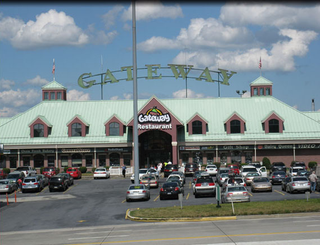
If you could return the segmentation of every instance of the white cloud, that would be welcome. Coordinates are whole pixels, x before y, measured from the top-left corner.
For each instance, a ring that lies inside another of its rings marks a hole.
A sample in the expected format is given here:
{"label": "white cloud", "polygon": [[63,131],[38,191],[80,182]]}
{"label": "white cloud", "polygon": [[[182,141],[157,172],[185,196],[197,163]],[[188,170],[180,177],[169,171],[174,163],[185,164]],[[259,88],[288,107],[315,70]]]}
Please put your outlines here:
{"label": "white cloud", "polygon": [[112,100],[119,100],[120,99],[119,96],[113,96],[109,99]]}
{"label": "white cloud", "polygon": [[[133,97],[134,96],[130,93],[123,93],[123,95],[122,95],[125,100],[131,100]],[[109,99],[112,100],[120,100],[121,99],[120,96],[116,95],[117,96],[113,96]]]}
{"label": "white cloud", "polygon": [[233,4],[227,4],[221,8],[220,19],[224,22],[231,25],[235,26],[250,25],[271,26],[275,26],[279,28],[286,28],[302,30],[313,30],[320,31],[320,5],[309,7],[304,7],[301,5],[292,6],[277,4]]}
{"label": "white cloud", "polygon": [[10,117],[14,116],[19,113],[17,109],[16,108],[2,107],[4,108],[0,108],[0,117]]}
{"label": "white cloud", "polygon": [[41,78],[38,74],[36,77],[32,79],[28,79],[26,83],[25,81],[25,84],[30,85],[35,85],[42,86],[50,82],[46,80],[47,79]]}
{"label": "white cloud", "polygon": [[7,39],[11,42],[12,46],[18,49],[34,49],[55,46],[80,46],[89,43],[89,37],[75,24],[74,19],[63,12],[58,12],[52,9],[47,12],[36,16],[36,21],[29,20],[26,24],[20,20],[9,17],[0,20],[0,29],[1,37]]}
{"label": "white cloud", "polygon": [[90,95],[87,93],[86,93],[73,89],[74,90],[70,90],[67,94],[67,100],[70,101],[85,101],[90,100]]}
{"label": "white cloud", "polygon": [[[175,19],[179,17],[183,17],[182,9],[179,5],[171,6],[165,6],[161,3],[159,2],[154,1],[150,2],[137,2],[136,5],[136,19],[137,21],[142,20],[146,20],[162,18],[168,18]],[[131,21],[132,19],[132,4],[128,9],[123,11],[122,16],[122,20],[125,21]]]}
{"label": "white cloud", "polygon": [[24,106],[31,106],[38,102],[39,98],[41,98],[41,94],[38,91],[31,89],[23,91],[22,92],[19,88],[17,91],[13,90],[9,90],[1,92],[0,93],[0,105],[11,108],[16,108]]}
{"label": "white cloud", "polygon": [[109,28],[115,25],[115,23],[116,19],[121,11],[125,8],[124,7],[120,5],[116,5],[115,7],[102,16],[103,21],[105,24],[106,29],[111,29]]}
{"label": "white cloud", "polygon": [[[187,94],[187,98],[204,98],[205,96],[204,94],[200,93],[196,93],[193,91],[189,89],[187,89]],[[175,98],[186,98],[186,90],[184,89],[183,89],[172,93],[174,99]]]}
{"label": "white cloud", "polygon": [[0,89],[8,90],[12,88],[11,87],[15,85],[15,82],[10,80],[1,79],[0,82]]}

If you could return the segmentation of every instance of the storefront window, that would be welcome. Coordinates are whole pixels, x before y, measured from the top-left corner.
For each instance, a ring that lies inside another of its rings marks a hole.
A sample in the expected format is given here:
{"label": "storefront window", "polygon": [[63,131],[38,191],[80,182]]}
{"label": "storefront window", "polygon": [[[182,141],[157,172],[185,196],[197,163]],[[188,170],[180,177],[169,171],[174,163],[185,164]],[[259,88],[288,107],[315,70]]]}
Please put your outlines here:
{"label": "storefront window", "polygon": [[245,162],[248,163],[252,163],[252,152],[246,152],[245,155]]}
{"label": "storefront window", "polygon": [[227,163],[227,154],[225,153],[221,153],[220,156],[220,161],[221,165],[226,165]]}
{"label": "storefront window", "polygon": [[14,156],[9,158],[10,164],[10,168],[17,168],[17,158],[18,157]]}
{"label": "storefront window", "polygon": [[73,154],[72,157],[72,167],[81,167],[82,165],[82,158],[81,154]]}
{"label": "storefront window", "polygon": [[182,163],[186,164],[189,163],[189,154],[187,153],[183,153],[182,156]]}
{"label": "storefront window", "polygon": [[39,168],[44,167],[44,156],[39,154],[37,155],[35,155],[34,158],[34,166],[35,168]]}
{"label": "storefront window", "polygon": [[61,166],[64,167],[68,167],[68,156],[61,156]]}
{"label": "storefront window", "polygon": [[202,154],[201,152],[194,152],[193,155],[193,163],[200,164],[202,165],[203,161]]}
{"label": "storefront window", "polygon": [[130,166],[131,154],[124,154],[124,165],[129,166]]}
{"label": "storefront window", "polygon": [[207,164],[213,164],[214,160],[214,153],[207,153]]}
{"label": "storefront window", "polygon": [[100,155],[99,158],[99,166],[103,167],[106,166],[106,156],[104,155]]}
{"label": "storefront window", "polygon": [[30,157],[24,157],[22,158],[23,160],[23,166],[30,166]]}
{"label": "storefront window", "polygon": [[54,167],[55,165],[55,156],[48,156],[48,166],[50,167]]}
{"label": "storefront window", "polygon": [[110,166],[120,166],[120,155],[117,153],[114,153],[110,154],[109,159],[110,157]]}
{"label": "storefront window", "polygon": [[6,168],[6,157],[3,155],[1,155],[0,158],[0,168]]}
{"label": "storefront window", "polygon": [[93,156],[91,155],[86,155],[85,159],[86,157],[86,167],[92,167],[93,160]]}
{"label": "storefront window", "polygon": [[237,151],[232,151],[231,154],[231,163],[239,163],[240,165],[241,161],[241,152]]}

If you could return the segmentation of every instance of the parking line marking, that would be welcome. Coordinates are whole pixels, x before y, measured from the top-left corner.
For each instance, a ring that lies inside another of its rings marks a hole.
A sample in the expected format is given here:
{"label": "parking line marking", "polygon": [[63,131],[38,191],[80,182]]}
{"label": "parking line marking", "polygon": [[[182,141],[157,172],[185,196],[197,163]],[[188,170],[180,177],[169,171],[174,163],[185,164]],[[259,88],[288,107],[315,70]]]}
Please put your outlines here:
{"label": "parking line marking", "polygon": [[159,198],[159,194],[154,200],[155,201]]}
{"label": "parking line marking", "polygon": [[252,198],[253,194],[248,191],[248,193]]}
{"label": "parking line marking", "polygon": [[126,200],[125,198],[122,202],[122,203],[126,202]]}
{"label": "parking line marking", "polygon": [[279,191],[275,190],[274,191],[282,195],[286,195],[285,194]]}
{"label": "parking line marking", "polygon": [[186,198],[187,201],[188,199],[190,195],[190,194],[189,192]]}
{"label": "parking line marking", "polygon": [[47,185],[46,187],[41,190],[41,191],[36,194],[37,195],[38,195],[48,188]]}

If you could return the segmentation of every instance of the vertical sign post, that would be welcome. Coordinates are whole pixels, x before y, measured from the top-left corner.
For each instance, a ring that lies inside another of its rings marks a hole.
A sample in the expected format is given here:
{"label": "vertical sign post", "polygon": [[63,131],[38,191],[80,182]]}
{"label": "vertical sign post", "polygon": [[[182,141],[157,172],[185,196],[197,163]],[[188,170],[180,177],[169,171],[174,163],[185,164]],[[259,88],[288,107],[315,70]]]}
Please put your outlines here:
{"label": "vertical sign post", "polygon": [[217,206],[215,207],[220,208],[221,208],[220,204],[221,198],[221,190],[219,184],[217,184],[216,189],[216,194]]}

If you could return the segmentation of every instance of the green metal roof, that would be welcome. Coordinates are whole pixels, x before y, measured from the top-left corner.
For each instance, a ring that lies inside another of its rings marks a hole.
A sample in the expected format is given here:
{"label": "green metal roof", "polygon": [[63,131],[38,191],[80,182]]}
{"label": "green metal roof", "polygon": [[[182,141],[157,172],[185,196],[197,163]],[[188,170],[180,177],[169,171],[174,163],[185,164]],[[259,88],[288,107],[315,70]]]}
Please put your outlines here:
{"label": "green metal roof", "polygon": [[68,90],[65,87],[56,81],[53,81],[49,83],[43,86],[42,85],[42,89],[47,90]]}
{"label": "green metal roof", "polygon": [[259,77],[250,84],[251,86],[254,85],[272,85],[273,83],[269,80],[261,76]]}
{"label": "green metal roof", "polygon": [[[190,98],[178,99],[163,99],[159,102],[170,110],[175,116],[180,121],[186,126],[188,120],[196,114],[201,115],[208,123],[208,131],[206,135],[189,135],[185,126],[184,134],[178,136],[178,140],[188,142],[215,142],[250,141],[297,140],[320,139],[320,123],[310,117],[309,113],[303,113],[271,96],[256,96],[248,98],[208,98],[194,99]],[[126,143],[129,141],[127,133],[122,136],[106,136],[104,123],[114,115],[122,121],[128,123],[133,116],[133,101],[127,100],[104,100],[100,101],[43,101],[37,105],[1,124],[0,129],[0,142],[11,145],[54,144],[78,144],[111,143]],[[40,114],[52,125],[51,135],[47,138],[30,138],[30,129],[28,125]],[[84,137],[68,137],[68,132],[67,123],[75,117],[75,115],[80,115],[90,127],[89,133]],[[246,120],[246,130],[244,134],[226,134],[224,126],[224,122],[235,112]],[[263,130],[261,121],[274,112],[284,120],[284,133],[278,133],[266,134]],[[150,100],[138,100],[138,110],[139,110]]]}

